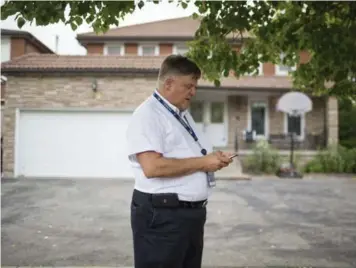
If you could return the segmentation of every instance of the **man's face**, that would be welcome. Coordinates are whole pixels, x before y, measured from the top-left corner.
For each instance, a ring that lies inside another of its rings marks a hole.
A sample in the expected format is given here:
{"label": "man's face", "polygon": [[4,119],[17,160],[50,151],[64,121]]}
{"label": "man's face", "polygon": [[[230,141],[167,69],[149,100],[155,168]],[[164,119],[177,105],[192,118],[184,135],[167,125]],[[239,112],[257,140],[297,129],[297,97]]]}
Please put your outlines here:
{"label": "man's face", "polygon": [[197,82],[198,84],[198,78],[193,75],[188,75],[180,76],[176,75],[171,77],[167,79],[167,90],[168,88],[170,102],[182,111],[182,110],[186,110],[189,107],[191,99],[195,96],[196,92]]}

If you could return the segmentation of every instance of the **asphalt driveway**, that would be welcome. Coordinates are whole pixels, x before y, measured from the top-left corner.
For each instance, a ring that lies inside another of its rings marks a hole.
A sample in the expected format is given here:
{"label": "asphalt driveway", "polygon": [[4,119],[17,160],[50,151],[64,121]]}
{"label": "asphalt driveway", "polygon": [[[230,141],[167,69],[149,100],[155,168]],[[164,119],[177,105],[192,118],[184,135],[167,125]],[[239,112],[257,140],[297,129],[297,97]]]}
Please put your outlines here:
{"label": "asphalt driveway", "polygon": [[[219,181],[218,186],[209,203],[205,238],[204,265],[214,267],[263,267],[269,265],[282,266],[343,267],[356,267],[356,179],[299,180],[254,179],[250,181]],[[58,180],[11,179],[2,181],[2,228],[1,232],[2,242],[1,257],[3,266],[113,266],[117,267],[132,266],[132,245],[129,221],[129,204],[133,185],[133,181],[103,180],[76,180],[66,179]]]}

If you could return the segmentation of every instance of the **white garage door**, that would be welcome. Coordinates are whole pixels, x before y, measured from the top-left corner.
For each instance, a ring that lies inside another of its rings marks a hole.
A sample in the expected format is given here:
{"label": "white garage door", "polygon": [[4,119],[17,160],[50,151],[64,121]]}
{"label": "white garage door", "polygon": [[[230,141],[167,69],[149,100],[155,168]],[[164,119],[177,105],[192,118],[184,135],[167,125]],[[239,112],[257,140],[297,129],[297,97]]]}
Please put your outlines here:
{"label": "white garage door", "polygon": [[67,177],[71,178],[75,177],[92,178],[132,178],[132,174],[126,152],[126,130],[131,113],[120,112],[84,111],[20,111],[17,133],[16,152],[16,163],[15,165],[16,175],[30,177]]}

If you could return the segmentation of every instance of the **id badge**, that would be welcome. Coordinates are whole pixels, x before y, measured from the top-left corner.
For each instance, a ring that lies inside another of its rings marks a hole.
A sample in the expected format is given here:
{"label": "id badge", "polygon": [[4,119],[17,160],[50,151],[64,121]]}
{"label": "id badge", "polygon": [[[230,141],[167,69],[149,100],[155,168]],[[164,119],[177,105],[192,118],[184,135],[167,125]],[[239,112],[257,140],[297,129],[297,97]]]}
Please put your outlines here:
{"label": "id badge", "polygon": [[214,187],[216,186],[216,182],[214,172],[207,172],[207,178],[208,186],[210,187]]}

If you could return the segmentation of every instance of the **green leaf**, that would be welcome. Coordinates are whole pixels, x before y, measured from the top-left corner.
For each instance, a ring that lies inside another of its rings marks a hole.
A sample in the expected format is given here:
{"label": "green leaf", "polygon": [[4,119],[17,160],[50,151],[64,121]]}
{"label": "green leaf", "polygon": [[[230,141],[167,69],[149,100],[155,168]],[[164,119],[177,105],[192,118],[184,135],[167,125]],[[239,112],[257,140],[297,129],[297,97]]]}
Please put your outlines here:
{"label": "green leaf", "polygon": [[198,14],[194,12],[192,15],[193,20],[194,19],[198,19],[199,17],[199,15]]}
{"label": "green leaf", "polygon": [[144,1],[141,1],[136,5],[140,8],[138,9],[142,9],[144,5]]}
{"label": "green leaf", "polygon": [[75,31],[76,30],[78,26],[73,22],[70,23],[70,24],[73,31]]}
{"label": "green leaf", "polygon": [[76,17],[75,20],[78,26],[82,24],[83,23],[83,19],[80,17]]}
{"label": "green leaf", "polygon": [[23,17],[19,17],[17,20],[17,24],[18,28],[20,28],[21,29],[26,22]]}
{"label": "green leaf", "polygon": [[[308,61],[300,66],[292,75],[293,87],[316,94],[332,94],[340,96],[356,94],[356,87],[355,82],[350,82],[349,76],[356,76],[356,35],[351,33],[356,32],[356,22],[355,17],[356,1],[336,1],[321,5],[317,2],[279,1],[254,1],[254,6],[247,5],[245,1],[195,1],[194,4],[198,12],[192,14],[193,19],[201,18],[202,22],[195,34],[190,46],[189,57],[197,62],[206,78],[212,81],[218,81],[222,75],[226,76],[229,70],[234,70],[237,78],[247,72],[256,72],[258,60],[274,63],[279,62],[280,52],[286,53],[285,65],[293,65],[299,62],[299,58],[295,56],[302,52],[307,52],[310,56]],[[85,22],[92,25],[94,32],[106,32],[111,25],[119,25],[119,20],[134,12],[137,8],[142,9],[145,2],[141,0],[137,4],[133,1],[5,1],[1,9],[2,20],[14,15],[19,29],[27,22],[45,26],[62,21],[74,30]],[[182,0],[178,6],[185,10],[188,6],[188,0]],[[243,45],[243,51],[237,54],[231,51],[232,47],[236,48]],[[325,83],[330,81],[334,84],[331,88],[326,88]],[[247,31],[252,37],[248,38]],[[70,12],[66,13],[69,6]],[[177,5],[173,0],[172,4]]]}
{"label": "green leaf", "polygon": [[218,79],[214,80],[214,84],[216,87],[220,87],[221,83],[220,80],[216,80]]}

